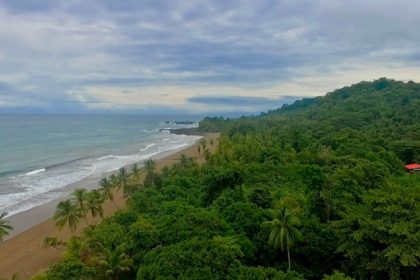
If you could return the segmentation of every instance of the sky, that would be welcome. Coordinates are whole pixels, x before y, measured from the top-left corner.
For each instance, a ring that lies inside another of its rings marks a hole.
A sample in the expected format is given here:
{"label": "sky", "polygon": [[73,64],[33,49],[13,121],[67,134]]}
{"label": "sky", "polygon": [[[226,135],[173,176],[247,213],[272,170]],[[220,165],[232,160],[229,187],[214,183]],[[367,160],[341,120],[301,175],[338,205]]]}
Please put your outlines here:
{"label": "sky", "polygon": [[357,0],[347,1],[307,0],[247,1],[209,0],[183,1],[135,0],[113,1],[77,0],[0,0],[0,113],[91,113],[192,114],[231,112],[257,112],[269,110],[305,97],[319,96],[338,88],[356,83],[385,77],[399,80],[420,82],[420,0]]}

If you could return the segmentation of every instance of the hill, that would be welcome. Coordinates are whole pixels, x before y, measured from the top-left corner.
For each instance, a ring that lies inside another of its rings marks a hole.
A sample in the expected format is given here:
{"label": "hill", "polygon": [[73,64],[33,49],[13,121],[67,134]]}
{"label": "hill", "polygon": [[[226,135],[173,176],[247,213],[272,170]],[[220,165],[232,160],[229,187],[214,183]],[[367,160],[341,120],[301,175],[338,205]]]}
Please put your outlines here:
{"label": "hill", "polygon": [[415,279],[420,265],[420,175],[404,171],[403,162],[419,161],[420,84],[381,79],[373,82],[364,82],[337,90],[322,97],[302,100],[256,117],[245,117],[237,119],[207,118],[200,122],[200,131],[222,131],[216,151],[211,154],[207,148],[217,144],[201,142],[199,150],[205,155],[207,162],[201,166],[186,157],[173,167],[158,172],[149,166],[145,182],[141,185],[129,186],[128,208],[100,224],[93,226],[69,243],[66,256],[46,273],[47,279],[82,279],[168,279],[395,279]]}

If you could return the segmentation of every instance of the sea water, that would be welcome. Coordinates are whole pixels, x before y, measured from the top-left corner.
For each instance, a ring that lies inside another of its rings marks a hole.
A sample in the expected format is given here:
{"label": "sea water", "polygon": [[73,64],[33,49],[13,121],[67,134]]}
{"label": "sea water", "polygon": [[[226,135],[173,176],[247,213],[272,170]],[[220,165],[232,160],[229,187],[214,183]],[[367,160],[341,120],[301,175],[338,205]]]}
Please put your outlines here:
{"label": "sea water", "polygon": [[193,120],[197,121],[200,117],[182,116],[100,116],[84,115],[80,116],[66,115],[0,115],[0,213],[7,212],[11,215],[45,203],[58,198],[67,196],[70,190],[65,187],[92,176],[100,176],[104,173],[117,170],[121,167],[135,163],[165,153],[178,150],[194,143],[199,137],[191,136],[170,134],[168,129],[197,126],[197,123],[185,125],[175,123],[174,121]]}

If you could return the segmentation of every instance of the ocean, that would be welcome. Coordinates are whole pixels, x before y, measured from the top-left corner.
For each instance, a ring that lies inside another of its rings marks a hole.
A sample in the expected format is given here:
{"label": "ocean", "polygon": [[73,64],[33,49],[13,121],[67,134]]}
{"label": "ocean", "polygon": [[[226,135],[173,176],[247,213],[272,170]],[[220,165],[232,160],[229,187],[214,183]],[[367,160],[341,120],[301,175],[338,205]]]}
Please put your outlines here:
{"label": "ocean", "polygon": [[200,137],[170,134],[168,129],[198,126],[197,122],[190,124],[176,124],[175,121],[193,120],[198,121],[200,117],[182,116],[119,116],[110,115],[106,116],[88,115],[0,115],[0,213],[5,212],[12,215],[43,204],[58,198],[67,196],[71,190],[65,187],[89,177],[100,177],[103,173],[117,170],[121,167],[135,163],[192,145]]}

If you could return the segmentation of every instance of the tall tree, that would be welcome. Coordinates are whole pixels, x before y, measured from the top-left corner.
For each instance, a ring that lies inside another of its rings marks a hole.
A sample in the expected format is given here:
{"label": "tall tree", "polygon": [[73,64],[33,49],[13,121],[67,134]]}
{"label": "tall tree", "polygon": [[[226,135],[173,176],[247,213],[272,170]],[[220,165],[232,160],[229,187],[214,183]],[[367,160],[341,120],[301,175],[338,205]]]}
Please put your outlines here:
{"label": "tall tree", "polygon": [[134,164],[132,167],[131,172],[131,176],[132,174],[133,179],[137,181],[140,174],[140,169],[139,169],[137,164]]}
{"label": "tall tree", "polygon": [[86,215],[86,202],[88,193],[86,189],[80,188],[78,188],[74,190],[72,194],[73,194],[73,200],[77,206],[79,210],[83,216]]}
{"label": "tall tree", "polygon": [[101,217],[103,217],[103,206],[102,208],[103,199],[99,191],[95,190],[93,190],[87,193],[86,206],[86,211],[91,213],[92,217],[93,218],[94,218],[99,215]]}
{"label": "tall tree", "polygon": [[1,214],[0,215],[0,242],[2,242],[4,237],[9,234],[9,233],[13,228],[13,227],[9,225],[9,221],[4,218],[7,216],[7,213],[3,213]]}
{"label": "tall tree", "polygon": [[61,229],[67,224],[71,231],[75,231],[78,224],[82,215],[79,208],[72,200],[68,199],[67,200],[61,201],[58,205],[55,212],[54,217],[56,221],[56,226],[60,229]]}
{"label": "tall tree", "polygon": [[101,179],[99,183],[100,187],[100,189],[103,199],[107,200],[108,199],[112,201],[113,201],[113,186],[110,180],[105,177]]}
{"label": "tall tree", "polygon": [[155,184],[156,170],[156,162],[150,159],[145,162],[146,177],[145,175],[144,184],[146,186],[151,186]]}
{"label": "tall tree", "polygon": [[128,179],[128,173],[126,168],[125,167],[121,167],[119,170],[118,174],[119,188],[123,187],[124,192],[126,191]]}
{"label": "tall tree", "polygon": [[303,238],[301,233],[295,226],[299,225],[299,220],[289,212],[286,208],[282,208],[278,213],[276,218],[271,221],[265,222],[271,227],[271,231],[269,237],[268,243],[276,249],[281,249],[281,251],[287,250],[288,262],[288,272],[291,268],[290,250],[294,245],[295,243]]}

